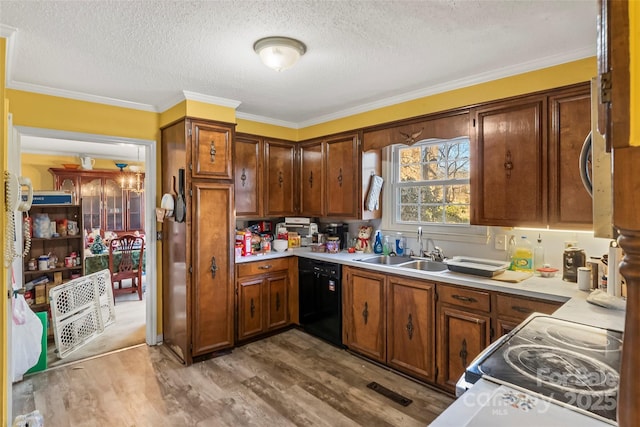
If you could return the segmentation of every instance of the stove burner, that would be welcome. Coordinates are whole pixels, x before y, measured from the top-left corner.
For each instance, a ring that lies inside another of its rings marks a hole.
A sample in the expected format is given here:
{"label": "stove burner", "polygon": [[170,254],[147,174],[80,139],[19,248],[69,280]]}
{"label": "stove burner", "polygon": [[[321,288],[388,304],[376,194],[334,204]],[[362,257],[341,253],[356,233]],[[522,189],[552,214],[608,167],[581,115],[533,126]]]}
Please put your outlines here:
{"label": "stove burner", "polygon": [[550,325],[546,331],[549,337],[558,342],[577,349],[586,349],[599,352],[614,351],[621,351],[622,345],[622,340],[609,334],[594,334],[593,331],[589,331],[579,328],[574,328],[568,329],[554,325]]}
{"label": "stove burner", "polygon": [[620,375],[611,367],[591,357],[570,350],[549,346],[524,344],[509,347],[503,354],[505,361],[514,369],[523,375],[535,381],[540,386],[547,386],[560,391],[580,394],[587,393],[593,395],[612,395],[616,393]]}

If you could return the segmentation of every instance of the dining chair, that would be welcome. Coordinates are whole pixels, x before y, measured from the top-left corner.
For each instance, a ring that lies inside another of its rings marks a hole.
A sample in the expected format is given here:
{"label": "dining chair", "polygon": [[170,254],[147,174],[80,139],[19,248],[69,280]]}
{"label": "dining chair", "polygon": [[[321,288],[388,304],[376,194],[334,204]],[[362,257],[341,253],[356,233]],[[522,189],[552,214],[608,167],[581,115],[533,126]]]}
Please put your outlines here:
{"label": "dining chair", "polygon": [[[130,293],[138,292],[139,300],[142,300],[142,282],[144,241],[141,237],[132,235],[122,235],[111,240],[109,247],[109,269],[111,272],[111,278],[114,300],[117,294]],[[123,287],[123,281],[131,279],[131,287]]]}

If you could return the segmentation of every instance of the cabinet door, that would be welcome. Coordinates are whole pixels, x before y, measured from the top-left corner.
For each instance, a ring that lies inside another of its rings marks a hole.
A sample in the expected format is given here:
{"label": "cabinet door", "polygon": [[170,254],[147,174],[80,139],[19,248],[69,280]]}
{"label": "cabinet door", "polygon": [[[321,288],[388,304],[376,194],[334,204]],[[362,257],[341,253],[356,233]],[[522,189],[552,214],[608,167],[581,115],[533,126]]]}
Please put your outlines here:
{"label": "cabinet door", "polygon": [[87,181],[83,180],[81,188],[82,210],[84,227],[89,233],[94,229],[102,229],[103,222],[102,199],[102,179],[97,178]]}
{"label": "cabinet door", "polygon": [[191,250],[193,273],[191,277],[192,294],[191,305],[193,355],[195,356],[234,346],[233,345],[234,303],[234,290],[233,263],[235,218],[232,213],[234,203],[233,196],[233,185],[229,183],[209,183],[193,182],[193,199],[191,203],[191,218],[187,216],[187,223],[192,222],[193,246]]}
{"label": "cabinet door", "polygon": [[235,154],[235,184],[236,216],[259,217],[262,215],[262,195],[263,197],[262,184],[261,166],[263,157],[262,150],[262,141],[260,137],[238,136],[234,142]]}
{"label": "cabinet door", "polygon": [[359,192],[359,182],[360,164],[358,154],[358,138],[356,134],[326,139],[326,192],[328,196],[326,202],[326,215],[343,218],[358,218]]}
{"label": "cabinet door", "polygon": [[431,381],[435,380],[435,315],[434,284],[429,282],[410,280],[403,278],[389,277],[389,295],[387,304],[388,314],[387,336],[388,344],[388,364],[400,370],[420,378]]}
{"label": "cabinet door", "polygon": [[263,299],[263,278],[239,280],[238,284],[239,299],[238,306],[238,338],[243,339],[260,333],[265,330],[263,308],[264,304]]}
{"label": "cabinet door", "polygon": [[535,226],[546,225],[546,204],[547,196],[545,174],[545,167],[543,163],[545,118],[544,97],[534,97],[521,100],[508,102],[477,110],[476,117],[477,146],[472,150],[472,216],[471,220],[472,224],[511,226]]}
{"label": "cabinet door", "polygon": [[201,121],[193,121],[191,125],[192,149],[192,177],[199,178],[232,179],[232,125],[227,125],[212,123]]}
{"label": "cabinet door", "polygon": [[325,190],[324,187],[324,145],[321,140],[313,142],[301,144],[299,148],[300,152],[300,171],[299,175],[300,189],[300,205],[301,215],[314,217],[324,215]]}
{"label": "cabinet door", "polygon": [[441,305],[439,312],[439,319],[440,323],[439,330],[440,334],[438,343],[439,351],[438,365],[439,369],[437,382],[450,391],[454,392],[456,383],[472,360],[489,344],[490,334],[490,320],[488,316],[466,312]]}
{"label": "cabinet door", "polygon": [[586,85],[580,88],[565,91],[549,98],[550,130],[549,148],[548,152],[549,162],[549,225],[553,228],[573,228],[591,230],[593,221],[592,200],[582,183],[578,166],[580,154],[585,139],[591,130],[590,122],[591,104],[590,87]]}
{"label": "cabinet door", "polygon": [[265,140],[265,191],[266,189],[265,202],[266,206],[265,213],[266,216],[283,216],[295,214],[295,192],[294,175],[295,145],[291,143],[270,141]]}
{"label": "cabinet door", "polygon": [[346,344],[349,348],[377,361],[386,363],[386,321],[385,298],[385,275],[354,269],[348,269],[345,291],[345,302],[347,302],[347,316],[344,320],[346,331]]}
{"label": "cabinet door", "polygon": [[105,179],[103,185],[103,192],[105,211],[105,216],[104,231],[120,231],[125,230],[124,220],[125,214],[125,194],[123,190],[115,180],[109,179]]}
{"label": "cabinet door", "polygon": [[126,211],[127,221],[126,226],[126,230],[131,231],[137,230],[142,232],[144,229],[144,193],[137,193],[129,190],[127,204],[128,208]]}
{"label": "cabinet door", "polygon": [[265,280],[265,291],[267,294],[267,301],[268,306],[266,310],[267,320],[266,325],[269,330],[288,325],[288,308],[287,304],[288,296],[288,286],[287,273],[279,273],[281,274],[269,276]]}

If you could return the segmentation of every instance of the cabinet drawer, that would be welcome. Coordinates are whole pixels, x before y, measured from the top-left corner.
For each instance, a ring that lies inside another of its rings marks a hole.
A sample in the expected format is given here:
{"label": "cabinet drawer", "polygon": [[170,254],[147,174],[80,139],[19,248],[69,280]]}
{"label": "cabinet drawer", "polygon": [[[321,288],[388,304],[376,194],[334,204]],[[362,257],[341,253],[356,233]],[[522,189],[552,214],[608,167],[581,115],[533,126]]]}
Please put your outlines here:
{"label": "cabinet drawer", "polygon": [[547,314],[551,314],[563,303],[556,302],[535,300],[531,299],[506,295],[498,294],[496,297],[496,310],[498,317],[508,317],[523,320],[533,312],[537,312]]}
{"label": "cabinet drawer", "polygon": [[488,312],[490,311],[490,294],[487,292],[462,288],[438,285],[438,297],[440,302],[470,309]]}
{"label": "cabinet drawer", "polygon": [[252,275],[269,273],[275,271],[288,270],[289,266],[289,256],[284,258],[281,258],[238,264],[238,277],[243,277]]}

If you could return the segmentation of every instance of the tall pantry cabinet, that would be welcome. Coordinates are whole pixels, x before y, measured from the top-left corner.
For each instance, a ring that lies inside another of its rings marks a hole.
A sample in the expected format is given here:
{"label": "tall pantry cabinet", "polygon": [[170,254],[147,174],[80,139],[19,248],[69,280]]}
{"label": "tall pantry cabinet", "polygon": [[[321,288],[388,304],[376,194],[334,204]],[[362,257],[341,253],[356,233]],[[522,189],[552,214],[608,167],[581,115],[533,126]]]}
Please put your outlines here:
{"label": "tall pantry cabinet", "polygon": [[[175,195],[183,193],[186,207],[184,221],[180,223],[178,214],[163,220],[163,341],[187,366],[199,357],[234,346],[234,239],[235,219],[234,215],[233,164],[232,148],[235,124],[185,118],[161,129],[162,150],[162,192]],[[184,169],[184,191],[180,187],[180,169]],[[175,213],[179,212],[178,200],[176,200]]]}

